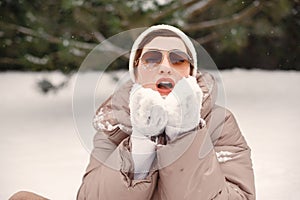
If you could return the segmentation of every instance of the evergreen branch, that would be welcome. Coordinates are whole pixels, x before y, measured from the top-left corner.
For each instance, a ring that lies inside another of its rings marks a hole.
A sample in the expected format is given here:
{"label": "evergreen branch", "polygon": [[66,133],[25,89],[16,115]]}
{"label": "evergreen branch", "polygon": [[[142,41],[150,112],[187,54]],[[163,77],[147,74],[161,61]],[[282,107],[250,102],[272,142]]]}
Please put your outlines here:
{"label": "evergreen branch", "polygon": [[220,37],[222,35],[215,32],[212,33],[207,35],[203,37],[196,39],[196,41],[200,44],[205,44],[210,42]]}
{"label": "evergreen branch", "polygon": [[171,5],[173,6],[166,7],[166,9],[158,11],[157,13],[153,14],[152,13],[151,20],[152,24],[154,24],[160,20],[168,16],[176,11],[180,9],[186,8],[190,6],[191,6],[199,1],[200,0],[188,0],[186,1],[181,1],[176,4]]}
{"label": "evergreen branch", "polygon": [[[48,34],[43,32],[39,32],[34,30],[27,27],[21,26],[19,25],[6,23],[0,22],[0,24],[11,29],[24,34],[27,35],[38,38],[43,39],[51,43],[58,44],[63,44],[64,42],[64,40]],[[71,39],[68,40],[70,46],[88,50],[92,50],[96,45],[96,44],[89,43],[76,41]]]}
{"label": "evergreen branch", "polygon": [[128,59],[130,55],[126,54],[123,53],[127,51],[113,44],[107,40],[106,39],[100,32],[96,31],[93,32],[95,37],[98,41],[99,42],[104,42],[104,41],[106,42],[102,44],[108,46],[104,49],[112,51],[119,54]]}
{"label": "evergreen branch", "polygon": [[[46,33],[34,31],[34,30],[29,28],[18,25],[5,23],[5,26],[24,34],[43,39],[51,43],[58,44],[64,44],[64,40],[53,36]],[[72,40],[73,39],[68,39],[69,46],[75,47],[81,49],[87,50],[91,50],[95,48],[98,44],[78,41]],[[118,47],[111,43],[107,41],[106,41],[104,45],[107,45],[105,49],[118,53],[126,58],[130,58],[127,54],[123,55],[125,50],[121,49],[123,48]],[[102,42],[106,40],[106,39],[100,32],[94,31],[95,38],[100,42]],[[3,25],[3,22],[0,22],[1,25]]]}
{"label": "evergreen branch", "polygon": [[212,20],[202,22],[198,23],[188,24],[183,27],[182,26],[183,31],[189,32],[196,31],[204,29],[214,28],[218,26],[222,26],[240,22],[241,21],[254,15],[261,9],[262,5],[263,4],[258,1],[254,1],[252,5],[238,13],[233,15],[230,17]]}
{"label": "evergreen branch", "polygon": [[18,65],[22,63],[15,58],[6,57],[2,57],[1,59],[0,57],[0,64],[5,64],[14,65]]}
{"label": "evergreen branch", "polygon": [[196,16],[203,12],[217,2],[216,0],[205,0],[201,1],[193,5],[189,8],[188,8],[186,13],[187,19],[191,19]]}

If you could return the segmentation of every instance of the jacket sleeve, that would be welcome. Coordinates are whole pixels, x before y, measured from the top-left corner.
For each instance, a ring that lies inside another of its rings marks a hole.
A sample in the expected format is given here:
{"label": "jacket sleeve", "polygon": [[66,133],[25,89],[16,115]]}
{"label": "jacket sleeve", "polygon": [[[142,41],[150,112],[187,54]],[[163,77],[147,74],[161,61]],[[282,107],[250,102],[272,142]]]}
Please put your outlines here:
{"label": "jacket sleeve", "polygon": [[129,139],[125,138],[118,146],[111,141],[103,132],[97,132],[94,138],[94,148],[90,158],[90,162],[84,175],[81,186],[78,192],[77,197],[78,200],[111,200],[123,198],[126,199],[150,199],[156,186],[157,178],[157,173],[155,170],[151,173],[143,180],[132,180],[130,173],[133,169],[131,154],[128,149],[129,143]]}
{"label": "jacket sleeve", "polygon": [[[219,165],[224,176],[226,181],[225,183],[224,192],[229,199],[242,199],[255,200],[255,195],[254,176],[253,172],[251,156],[251,150],[241,132],[234,116],[229,110],[218,106],[217,105],[213,111],[213,116],[216,116],[214,121],[217,121],[212,124],[212,129],[213,131],[211,137],[213,141],[216,154]],[[226,116],[224,117],[222,121],[222,116]]]}
{"label": "jacket sleeve", "polygon": [[[254,181],[251,161],[250,156],[250,150],[243,137],[232,114],[228,110],[216,106],[206,120],[208,126],[184,134],[174,142],[167,145],[158,152],[158,162],[162,163],[165,159],[169,159],[168,155],[173,153],[174,161],[167,163],[163,163],[163,167],[159,171],[158,192],[162,199],[200,199],[205,199],[232,200],[255,199]],[[174,152],[178,152],[178,146],[180,150],[178,154],[174,157]]]}

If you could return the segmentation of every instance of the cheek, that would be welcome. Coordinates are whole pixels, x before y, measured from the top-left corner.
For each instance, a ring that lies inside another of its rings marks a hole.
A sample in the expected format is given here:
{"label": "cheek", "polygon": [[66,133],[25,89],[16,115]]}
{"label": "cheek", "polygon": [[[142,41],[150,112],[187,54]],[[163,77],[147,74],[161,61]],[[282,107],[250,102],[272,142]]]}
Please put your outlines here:
{"label": "cheek", "polygon": [[143,70],[142,67],[138,67],[137,69],[136,78],[136,82],[147,88],[149,88],[156,89],[155,82],[154,83],[156,73],[148,70]]}
{"label": "cheek", "polygon": [[188,77],[190,74],[190,67],[183,69],[178,69],[176,70],[178,74],[182,77]]}

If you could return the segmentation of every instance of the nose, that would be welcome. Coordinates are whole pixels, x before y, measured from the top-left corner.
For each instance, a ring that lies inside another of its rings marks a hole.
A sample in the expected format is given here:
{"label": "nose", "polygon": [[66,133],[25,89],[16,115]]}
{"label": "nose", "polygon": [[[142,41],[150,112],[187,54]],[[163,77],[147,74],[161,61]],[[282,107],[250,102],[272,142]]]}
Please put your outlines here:
{"label": "nose", "polygon": [[163,59],[160,65],[159,72],[161,74],[166,74],[171,75],[172,71],[172,69],[170,65],[169,60],[168,61],[166,54],[165,56],[164,54]]}

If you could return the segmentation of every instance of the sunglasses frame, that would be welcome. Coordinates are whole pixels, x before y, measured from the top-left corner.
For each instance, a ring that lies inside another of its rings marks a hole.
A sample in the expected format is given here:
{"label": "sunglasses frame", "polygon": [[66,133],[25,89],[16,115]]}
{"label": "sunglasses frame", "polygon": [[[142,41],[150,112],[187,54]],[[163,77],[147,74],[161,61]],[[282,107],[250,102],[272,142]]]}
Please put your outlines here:
{"label": "sunglasses frame", "polygon": [[165,55],[164,52],[168,53],[167,54],[167,58],[170,64],[174,65],[175,66],[177,65],[175,64],[171,61],[170,54],[173,53],[178,54],[175,52],[178,52],[185,55],[187,59],[186,60],[191,66],[192,64],[192,58],[188,55],[189,54],[183,51],[178,49],[166,50],[150,49],[152,50],[149,50],[143,53],[138,60],[143,64],[145,65],[149,65],[149,63],[145,63],[142,58],[143,58],[144,55],[149,52],[159,52],[161,54],[161,58],[159,63],[153,63],[153,66],[151,67],[155,67],[162,63],[163,59]]}

